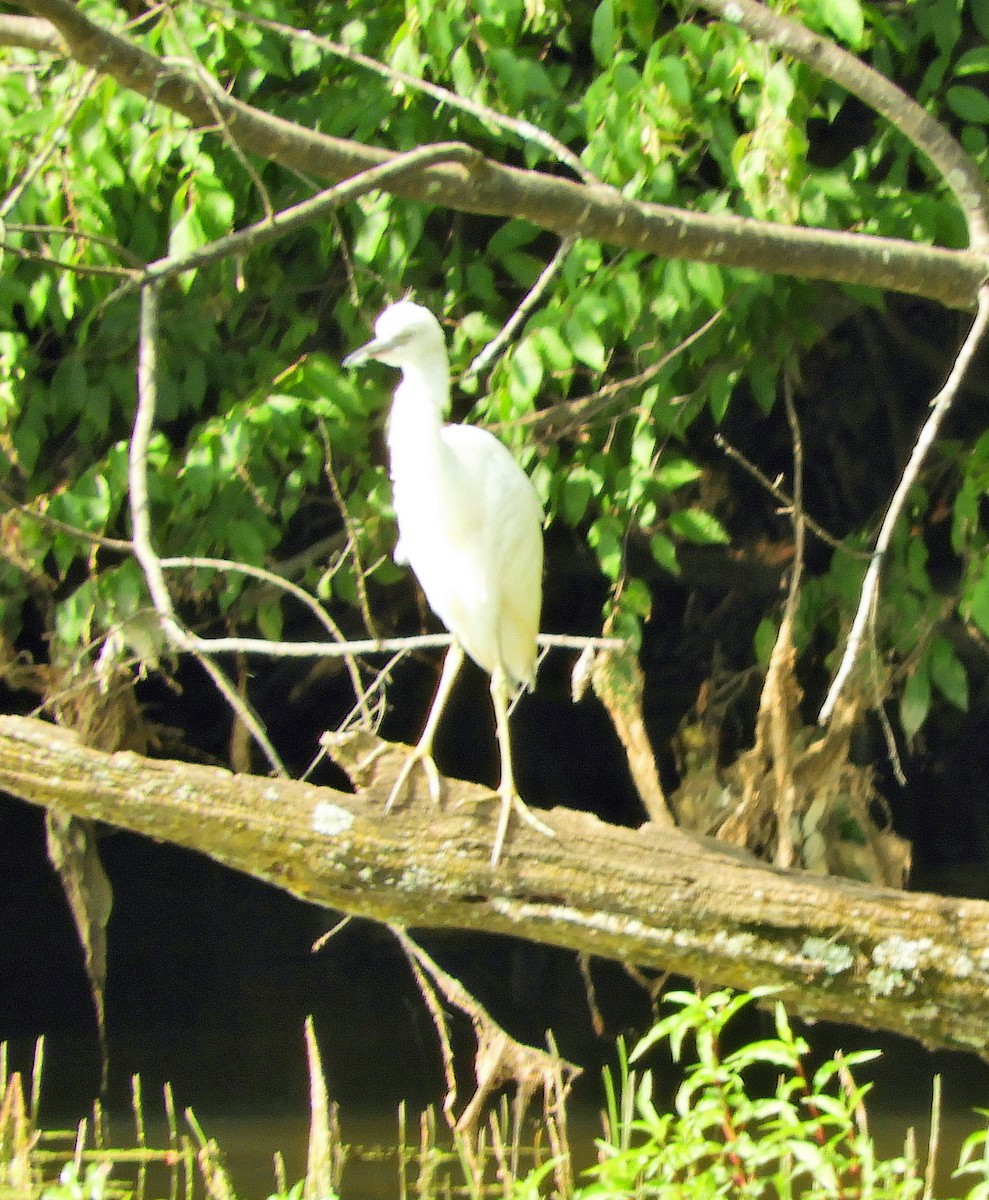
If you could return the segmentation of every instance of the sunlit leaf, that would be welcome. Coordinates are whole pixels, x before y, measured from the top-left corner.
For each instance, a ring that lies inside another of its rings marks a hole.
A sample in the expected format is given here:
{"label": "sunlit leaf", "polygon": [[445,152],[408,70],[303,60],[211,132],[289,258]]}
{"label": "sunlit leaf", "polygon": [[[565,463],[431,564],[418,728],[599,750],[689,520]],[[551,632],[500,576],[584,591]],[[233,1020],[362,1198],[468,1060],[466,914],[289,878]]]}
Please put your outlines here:
{"label": "sunlit leaf", "polygon": [[730,539],[721,522],[712,514],[697,508],[687,508],[670,514],[669,524],[674,533],[688,541],[701,545],[718,544],[727,544]]}

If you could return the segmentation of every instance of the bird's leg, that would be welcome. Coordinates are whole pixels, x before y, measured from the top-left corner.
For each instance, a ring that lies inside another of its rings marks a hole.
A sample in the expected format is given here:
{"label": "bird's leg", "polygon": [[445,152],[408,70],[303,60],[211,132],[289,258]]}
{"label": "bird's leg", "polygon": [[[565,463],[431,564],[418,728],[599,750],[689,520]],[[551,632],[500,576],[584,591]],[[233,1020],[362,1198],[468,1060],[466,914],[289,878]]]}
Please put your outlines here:
{"label": "bird's leg", "polygon": [[434,803],[439,803],[441,792],[438,772],[432,754],[432,747],[437,727],[457,675],[463,662],[464,652],[458,641],[453,640],[445,658],[438,687],[420,740],[410,753],[397,777],[385,806],[386,813],[390,810],[404,787],[413,768],[417,763],[421,764],[426,775],[430,795]]}
{"label": "bird's leg", "polygon": [[500,859],[511,813],[513,808],[523,820],[548,837],[555,837],[555,832],[535,816],[522,800],[515,785],[511,757],[508,716],[509,698],[508,678],[500,665],[495,667],[491,677],[491,692],[496,718],[496,729],[501,761],[501,774],[498,792],[501,799],[501,807],[490,861],[492,869],[496,868]]}

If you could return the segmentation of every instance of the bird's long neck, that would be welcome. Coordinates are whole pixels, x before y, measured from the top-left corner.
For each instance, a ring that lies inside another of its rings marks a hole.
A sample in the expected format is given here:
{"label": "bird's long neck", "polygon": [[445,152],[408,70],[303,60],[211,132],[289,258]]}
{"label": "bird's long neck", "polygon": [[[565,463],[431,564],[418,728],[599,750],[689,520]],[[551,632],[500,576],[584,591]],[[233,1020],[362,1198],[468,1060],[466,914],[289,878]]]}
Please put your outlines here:
{"label": "bird's long neck", "polygon": [[402,378],[395,391],[391,410],[387,437],[393,477],[430,469],[440,449],[439,435],[449,404],[450,380],[445,354],[402,366]]}

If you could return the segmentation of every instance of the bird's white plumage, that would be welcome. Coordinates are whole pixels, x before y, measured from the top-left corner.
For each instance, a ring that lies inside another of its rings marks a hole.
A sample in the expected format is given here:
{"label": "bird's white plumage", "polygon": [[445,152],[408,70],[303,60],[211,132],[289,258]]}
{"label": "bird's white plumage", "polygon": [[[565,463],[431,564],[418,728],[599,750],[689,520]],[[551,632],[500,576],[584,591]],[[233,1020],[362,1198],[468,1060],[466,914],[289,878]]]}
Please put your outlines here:
{"label": "bird's white plumage", "polygon": [[533,485],[506,447],[487,431],[472,426],[443,424],[449,402],[449,368],[444,336],[432,312],[404,300],[384,310],[375,325],[375,340],[356,355],[376,358],[404,372],[394,396],[389,422],[388,442],[395,509],[399,528],[398,556],[411,566],[433,610],[470,656],[490,674],[500,665],[514,682],[531,682],[541,606],[542,544],[542,508]]}
{"label": "bird's white plumage", "polygon": [[529,480],[504,446],[487,432],[474,427],[450,425],[440,430],[433,456],[408,447],[392,452],[394,497],[403,554],[416,575],[433,610],[474,660],[490,674],[500,664],[515,682],[532,682],[541,602],[542,547],[541,506]]}
{"label": "bird's white plumage", "polygon": [[484,429],[443,423],[449,407],[449,366],[444,334],[432,312],[408,300],[387,307],[375,323],[375,338],[344,361],[354,366],[373,358],[403,371],[394,395],[388,429],[389,457],[399,535],[395,559],[410,564],[431,607],[456,640],[417,754],[432,772],[431,745],[435,726],[459,665],[457,644],[491,675],[501,751],[503,812],[491,861],[496,864],[512,804],[547,833],[551,832],[528,813],[515,791],[507,742],[507,682],[532,682],[540,614],[543,553],[541,505],[532,483],[504,445]]}

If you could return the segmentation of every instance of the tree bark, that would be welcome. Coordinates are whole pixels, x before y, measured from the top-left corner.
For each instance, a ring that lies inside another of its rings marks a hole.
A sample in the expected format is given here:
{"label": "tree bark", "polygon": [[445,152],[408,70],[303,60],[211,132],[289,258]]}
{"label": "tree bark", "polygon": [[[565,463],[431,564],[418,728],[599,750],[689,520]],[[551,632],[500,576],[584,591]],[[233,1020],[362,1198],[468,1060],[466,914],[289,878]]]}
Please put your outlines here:
{"label": "tree bark", "polygon": [[[471,167],[441,164],[382,186],[397,196],[455,210],[524,220],[565,237],[582,237],[671,258],[690,259],[804,278],[863,285],[925,297],[958,309],[972,309],[986,273],[986,254],[927,246],[897,239],[800,227],[733,216],[693,212],[626,198],[615,188],[590,186],[543,172],[513,168],[480,157]],[[51,52],[61,47],[72,58],[181,115],[200,128],[214,128],[219,113],[227,134],[243,149],[306,175],[337,182],[394,158],[391,152],[313,131],[239,101],[216,84],[208,89],[199,77],[173,62],[165,62],[135,43],[91,21],[71,0],[15,0],[16,5],[34,16],[34,24],[25,27],[23,45],[39,46],[39,19],[52,23]],[[9,45],[14,27],[8,21],[4,38]]]}
{"label": "tree bark", "polygon": [[929,1045],[972,1051],[989,1060],[989,903],[883,889],[768,867],[711,842],[648,824],[637,830],[610,826],[587,814],[557,808],[545,815],[557,834],[551,839],[517,822],[511,827],[503,861],[494,873],[488,864],[496,814],[489,791],[472,784],[447,779],[442,810],[416,799],[385,816],[384,805],[404,751],[365,735],[340,744],[335,752],[354,780],[354,795],[304,783],[233,774],[222,769],[88,749],[66,731],[37,720],[3,716],[0,720],[0,785],[15,797],[192,849],[316,904],[355,915],[408,926],[502,933],[733,987],[776,984],[784,1001],[804,1016],[832,1019],[913,1036]]}

